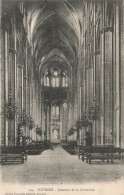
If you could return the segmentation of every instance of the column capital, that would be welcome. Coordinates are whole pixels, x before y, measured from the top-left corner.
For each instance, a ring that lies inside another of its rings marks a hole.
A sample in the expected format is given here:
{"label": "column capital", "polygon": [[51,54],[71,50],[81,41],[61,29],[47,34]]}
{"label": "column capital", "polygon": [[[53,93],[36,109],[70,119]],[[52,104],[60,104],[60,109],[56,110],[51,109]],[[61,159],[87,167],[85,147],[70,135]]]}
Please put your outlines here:
{"label": "column capital", "polygon": [[112,32],[113,29],[112,26],[107,26],[103,27],[100,31],[101,33],[106,32]]}
{"label": "column capital", "polygon": [[100,55],[100,50],[97,50],[93,52],[95,56],[96,55]]}
{"label": "column capital", "polygon": [[17,65],[17,67],[23,69],[25,67],[22,65]]}
{"label": "column capital", "polygon": [[88,64],[87,66],[86,64],[86,69],[92,69],[93,68],[93,64]]}
{"label": "column capital", "polygon": [[20,52],[12,48],[9,48],[9,52],[11,52],[15,54],[19,53]]}
{"label": "column capital", "polygon": [[24,76],[24,79],[28,80],[28,77],[26,76]]}

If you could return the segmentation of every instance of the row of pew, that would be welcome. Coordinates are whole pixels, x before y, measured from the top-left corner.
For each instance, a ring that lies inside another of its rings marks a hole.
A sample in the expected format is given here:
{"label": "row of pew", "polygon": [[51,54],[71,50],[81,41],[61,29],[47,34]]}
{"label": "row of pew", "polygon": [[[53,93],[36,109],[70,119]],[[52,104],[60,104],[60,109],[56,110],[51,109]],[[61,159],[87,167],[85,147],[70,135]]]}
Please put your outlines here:
{"label": "row of pew", "polygon": [[113,164],[115,160],[119,160],[123,162],[124,160],[124,149],[117,147],[116,147],[112,145],[95,146],[84,146],[80,145],[78,148],[78,156],[79,160],[81,157],[83,162],[85,161],[90,164],[94,161],[96,161],[100,160],[100,161],[109,163],[109,161],[112,165]]}
{"label": "row of pew", "polygon": [[[83,163],[85,161],[90,164],[94,161],[100,160],[99,161],[110,163],[109,162],[112,164],[114,163],[114,160],[119,160],[123,162],[124,162],[124,149],[111,145],[97,146],[89,146],[77,145],[77,143],[75,142],[67,142],[62,144],[62,148],[72,155],[78,154],[78,158],[81,159],[82,159]],[[44,143],[38,142],[40,143],[34,143],[29,145],[23,146],[11,146],[1,147],[1,164],[23,164],[27,159],[27,155],[36,155],[40,154],[45,150],[51,149],[51,146],[50,142],[42,142]]]}
{"label": "row of pew", "polygon": [[69,154],[74,155],[76,154],[77,148],[77,143],[75,142],[67,142],[62,144],[62,148],[68,152]]}
{"label": "row of pew", "polygon": [[27,160],[27,156],[26,149],[24,146],[8,146],[4,147],[1,147],[1,164],[22,164]]}
{"label": "row of pew", "polygon": [[66,151],[72,155],[78,154],[78,158],[81,159],[83,160],[81,161],[91,164],[95,161],[96,162],[104,162],[113,164],[116,161],[114,160],[118,160],[123,163],[124,161],[124,149],[123,149],[119,147],[115,147],[114,145],[110,145],[92,146],[88,146],[78,145],[74,142],[69,142],[71,143],[64,143],[62,146],[62,148],[66,150]]}
{"label": "row of pew", "polygon": [[2,166],[4,164],[22,164],[27,160],[27,156],[30,155],[37,155],[41,154],[44,150],[50,149],[51,145],[50,147],[50,142],[45,142],[41,143],[41,142],[38,143],[39,142],[28,145],[20,146],[22,145],[18,146],[3,146],[0,148],[1,154],[1,162]]}

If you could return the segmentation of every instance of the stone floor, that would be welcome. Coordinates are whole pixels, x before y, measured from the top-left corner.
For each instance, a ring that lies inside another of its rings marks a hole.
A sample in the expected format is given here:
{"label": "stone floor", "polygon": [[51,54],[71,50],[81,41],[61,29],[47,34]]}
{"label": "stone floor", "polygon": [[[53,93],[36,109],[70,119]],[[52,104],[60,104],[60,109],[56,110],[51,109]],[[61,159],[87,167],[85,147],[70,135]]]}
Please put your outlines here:
{"label": "stone floor", "polygon": [[34,155],[28,156],[28,160],[23,164],[19,165],[4,165],[0,166],[2,175],[2,181],[6,183],[9,182],[13,183],[28,184],[80,184],[94,182],[100,183],[101,182],[109,182],[107,181],[115,182],[119,180],[124,181],[124,164],[118,163],[112,164],[114,165],[103,163],[94,163],[90,165],[78,159],[77,155],[71,155],[69,154],[64,150],[60,147],[58,147],[53,150],[48,150],[44,151],[41,155]]}

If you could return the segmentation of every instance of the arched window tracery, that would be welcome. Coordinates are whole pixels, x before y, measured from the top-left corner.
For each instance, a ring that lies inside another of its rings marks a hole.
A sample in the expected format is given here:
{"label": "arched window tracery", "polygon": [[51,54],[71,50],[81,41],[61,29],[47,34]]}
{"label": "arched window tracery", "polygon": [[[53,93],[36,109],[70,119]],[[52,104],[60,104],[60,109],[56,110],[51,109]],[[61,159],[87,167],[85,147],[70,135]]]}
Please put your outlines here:
{"label": "arched window tracery", "polygon": [[62,74],[62,87],[67,87],[68,85],[68,76],[64,71]]}
{"label": "arched window tracery", "polygon": [[52,82],[52,86],[55,87],[59,87],[59,74],[57,69],[54,69],[53,73],[52,77],[53,76]]}
{"label": "arched window tracery", "polygon": [[62,71],[58,69],[55,68],[54,70],[46,70],[44,73],[42,81],[41,79],[41,84],[45,85],[43,86],[59,87],[61,86],[62,87],[67,87],[68,85],[68,76],[66,72],[66,70]]}
{"label": "arched window tracery", "polygon": [[50,86],[50,78],[51,76],[50,71],[46,71],[44,74],[44,85],[46,86]]}
{"label": "arched window tracery", "polygon": [[57,107],[56,103],[53,107],[52,105],[52,116],[53,120],[59,120],[59,116],[60,110],[58,105]]}

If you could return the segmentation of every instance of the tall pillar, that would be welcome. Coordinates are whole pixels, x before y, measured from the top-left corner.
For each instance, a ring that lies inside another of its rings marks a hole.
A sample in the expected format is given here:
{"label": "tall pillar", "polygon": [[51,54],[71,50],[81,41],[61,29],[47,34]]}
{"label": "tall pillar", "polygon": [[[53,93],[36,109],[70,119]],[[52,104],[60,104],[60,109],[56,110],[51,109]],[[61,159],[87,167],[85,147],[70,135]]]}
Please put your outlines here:
{"label": "tall pillar", "polygon": [[[65,104],[62,105],[63,115],[63,123],[62,136],[62,140],[64,140],[66,130],[67,126],[67,107],[66,109]],[[64,106],[63,107],[63,105],[64,105]]]}
{"label": "tall pillar", "polygon": [[49,120],[49,106],[47,106],[47,140],[50,140],[50,135],[49,137],[50,133]]}
{"label": "tall pillar", "polygon": [[[14,91],[15,89],[14,94],[14,100],[16,104],[17,96],[17,51],[15,50],[17,50],[16,46],[17,48],[17,43],[16,30],[15,21],[14,23],[14,51],[15,49],[14,58],[14,76],[13,74],[14,78]],[[14,126],[15,132],[15,136],[14,134],[15,140],[14,139],[15,143],[14,143],[16,146],[17,142],[17,115],[15,114]]]}
{"label": "tall pillar", "polygon": [[105,31],[105,84],[105,111],[104,115],[105,119],[105,144],[112,144],[113,125],[113,121],[112,104],[113,101],[112,96],[112,86],[113,88],[112,79],[113,66],[112,61],[112,33],[111,29],[107,29],[109,30]]}
{"label": "tall pillar", "polygon": [[[94,99],[94,98],[96,95],[96,57],[94,54],[93,59],[93,66],[90,70],[90,80],[91,78],[90,85],[90,89],[91,87],[90,91],[90,95],[88,96],[90,96],[90,100],[89,100],[92,104]],[[91,128],[92,132],[92,141],[93,145],[96,145],[97,143],[97,133],[96,122],[94,119],[92,122],[92,130]]]}
{"label": "tall pillar", "polygon": [[116,15],[115,19],[116,27],[115,25],[116,42],[115,47],[116,45],[115,52],[116,50],[115,67],[115,127],[116,125],[115,130],[115,143],[117,147],[120,147],[121,143],[121,139],[120,134],[121,136],[120,129],[120,34],[119,30],[120,22],[119,16],[120,17],[119,11],[119,7],[118,2],[116,2],[115,13],[115,17]]}
{"label": "tall pillar", "polygon": [[101,90],[100,102],[102,106],[102,111],[103,115],[102,113],[100,124],[101,124],[101,145],[104,145],[105,143],[105,123],[104,125],[105,121],[104,114],[105,110],[105,106],[104,108],[105,102],[104,97],[105,91],[105,87],[104,82],[105,78],[104,73],[105,75],[104,64],[104,59],[105,55],[104,48],[104,43],[105,35],[103,31],[101,34],[101,56],[100,54],[101,60],[100,58],[101,64],[101,70],[100,77],[101,75],[101,80],[100,84],[101,88],[100,92]]}
{"label": "tall pillar", "polygon": [[[51,93],[50,106],[50,124],[52,124],[53,117],[52,114],[52,106],[53,104],[52,95]],[[49,134],[50,137],[50,141],[52,138],[52,125],[50,125],[50,136]]]}
{"label": "tall pillar", "polygon": [[[2,43],[1,41],[0,50],[0,114],[2,111]],[[0,147],[2,144],[2,115],[0,115]],[[0,0],[0,38],[2,41],[2,35],[1,20],[1,14],[2,8],[1,10],[2,6],[1,8],[2,4],[2,3]],[[1,149],[0,152],[1,154]]]}
{"label": "tall pillar", "polygon": [[[120,19],[121,17],[120,21],[121,31],[120,36],[121,34],[120,39],[120,44],[121,42],[120,49],[121,53],[120,54],[121,62],[120,60],[121,66],[121,70],[120,74],[121,80],[120,78],[121,83],[120,81],[121,98],[121,106],[120,104],[121,108],[121,140],[120,145],[121,143],[121,148],[124,148],[124,2],[123,0],[120,8]],[[119,11],[118,9],[117,7],[117,11]]]}
{"label": "tall pillar", "polygon": [[[11,99],[12,103],[14,103],[15,99],[14,101],[15,92],[14,77],[15,73],[14,62],[14,54],[15,52],[13,48],[13,37],[12,39],[12,43],[11,48],[9,52],[9,64],[8,62],[9,69],[8,67],[9,75],[9,84],[8,82],[9,86],[8,87],[9,95]],[[10,119],[8,119],[8,145],[12,145],[11,146],[15,145],[15,121]],[[13,23],[13,20],[12,21]]]}
{"label": "tall pillar", "polygon": [[63,125],[64,127],[63,118],[63,104],[60,104],[60,140],[63,140],[62,133],[63,135],[62,131],[63,133]]}
{"label": "tall pillar", "polygon": [[[4,79],[5,83],[5,101],[7,104],[8,100],[8,33],[5,29],[5,51],[4,49],[5,55],[5,81]],[[5,144],[7,147],[8,143],[8,119],[5,118],[4,121],[5,119]]]}
{"label": "tall pillar", "polygon": [[[32,116],[32,85],[30,83],[30,87],[29,85],[30,89],[29,90],[30,96],[29,94],[30,98],[30,104],[29,111],[30,109],[29,113],[30,111],[30,116]],[[30,133],[29,132],[30,137],[30,141],[32,141],[32,131],[33,130],[29,129]]]}
{"label": "tall pillar", "polygon": [[[80,87],[79,100],[79,119],[81,119],[81,112],[82,106],[81,101],[82,95],[81,97],[82,93],[82,89],[81,80],[80,83]],[[79,144],[81,144],[82,133],[82,129],[80,127],[79,132]]]}
{"label": "tall pillar", "polygon": [[[96,96],[96,57],[94,54],[93,59],[93,67],[91,81],[92,81],[91,84],[92,86],[93,84],[92,88],[92,92],[90,96],[91,96],[92,101],[93,101],[95,96]],[[95,3],[93,3],[93,9],[92,7],[93,11],[93,21],[94,25],[93,34],[93,47],[92,47],[94,51],[91,50],[91,52],[94,52],[96,49],[96,31],[95,27],[96,23],[96,16],[95,7]],[[97,130],[98,130],[96,126],[96,122],[95,119],[92,123],[92,141],[93,145],[96,145],[97,143]]]}
{"label": "tall pillar", "polygon": [[[42,139],[44,142],[44,132],[45,128],[44,119],[44,101],[42,99],[41,106],[41,111],[42,115],[41,113],[42,126]],[[50,136],[51,138],[51,135]]]}
{"label": "tall pillar", "polygon": [[[100,103],[100,78],[101,80],[100,75],[100,52],[98,52],[94,55],[96,55],[96,80],[95,78],[96,86],[96,95],[98,103],[99,105]],[[96,121],[96,145],[101,145],[101,136],[100,123],[100,119],[99,119],[97,120]]]}
{"label": "tall pillar", "polygon": [[24,98],[23,100],[24,96],[23,98],[23,90],[24,92],[23,88],[24,86],[23,83],[24,85],[23,78],[24,80],[23,72],[24,74],[23,69],[23,65],[21,68],[21,99],[22,111],[24,107]]}
{"label": "tall pillar", "polygon": [[[94,32],[94,67],[95,65],[94,74],[95,76],[94,81],[95,85],[94,90],[94,96],[96,96],[98,105],[100,105],[100,83],[101,79],[100,74],[101,63],[100,58],[100,23],[101,25],[100,20],[101,22],[100,17],[100,16],[99,12],[100,14],[99,8],[96,12],[96,7],[95,7],[97,2],[94,2],[94,27],[95,25]],[[103,141],[103,136],[102,139],[101,138],[101,133],[100,120],[99,118],[95,121],[96,137],[96,145],[101,145],[101,140]]]}
{"label": "tall pillar", "polygon": [[[16,102],[18,109],[18,124],[20,121],[19,120],[19,116],[21,113],[21,70],[19,62],[19,53],[18,53],[17,68],[17,97]],[[19,132],[17,132],[17,135],[19,141]]]}
{"label": "tall pillar", "polygon": [[[28,111],[28,100],[29,102],[28,95],[28,69],[27,68],[28,64],[28,60],[26,59],[28,59],[27,46],[27,39],[26,41],[26,51],[25,49],[26,53],[26,57],[25,68],[26,73],[25,74],[25,80],[26,78],[25,83],[25,94],[26,92],[25,96],[25,100],[26,104],[25,102],[26,107],[25,105],[26,113],[29,114]],[[28,128],[26,125],[26,136],[28,136]]]}
{"label": "tall pillar", "polygon": [[108,26],[106,27],[104,27],[101,32],[102,40],[102,54],[101,52],[102,58],[102,93],[101,91],[102,104],[104,107],[104,118],[102,122],[102,124],[103,144],[109,145],[107,144],[112,144],[113,125],[112,122],[113,122],[112,105],[113,100],[112,97],[112,85],[113,87],[112,80],[112,74],[113,70],[112,57],[112,27]]}

